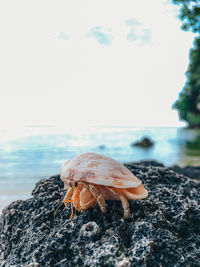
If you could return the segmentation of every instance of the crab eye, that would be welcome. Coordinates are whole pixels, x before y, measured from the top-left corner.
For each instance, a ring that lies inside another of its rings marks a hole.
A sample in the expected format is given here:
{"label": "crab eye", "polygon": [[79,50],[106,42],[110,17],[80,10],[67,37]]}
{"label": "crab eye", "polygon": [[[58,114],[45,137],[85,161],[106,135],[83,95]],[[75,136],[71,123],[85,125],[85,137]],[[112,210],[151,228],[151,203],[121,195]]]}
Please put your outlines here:
{"label": "crab eye", "polygon": [[75,181],[75,187],[79,186],[78,185],[77,181],[76,183]]}
{"label": "crab eye", "polygon": [[72,183],[70,181],[69,183],[70,187],[72,187]]}

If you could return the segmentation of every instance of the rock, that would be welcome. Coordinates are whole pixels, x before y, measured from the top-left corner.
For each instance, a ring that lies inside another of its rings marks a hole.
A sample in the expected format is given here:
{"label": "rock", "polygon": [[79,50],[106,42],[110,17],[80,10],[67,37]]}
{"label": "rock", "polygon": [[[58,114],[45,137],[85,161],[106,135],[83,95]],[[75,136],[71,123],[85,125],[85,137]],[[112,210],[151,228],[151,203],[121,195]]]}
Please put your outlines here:
{"label": "rock", "polygon": [[154,144],[154,143],[151,139],[147,137],[143,137],[142,140],[131,144],[133,146],[135,146],[145,148],[149,148],[153,146]]}
{"label": "rock", "polygon": [[39,263],[35,262],[31,263],[27,266],[34,267],[39,267]]}
{"label": "rock", "polygon": [[187,166],[182,168],[176,165],[172,167],[169,168],[172,170],[178,173],[182,174],[186,176],[194,179],[199,179],[200,181],[200,166],[195,167],[193,166]]}
{"label": "rock", "polygon": [[88,223],[83,225],[80,230],[80,236],[82,236],[84,238],[94,239],[96,236],[97,238],[100,232],[100,229],[98,225],[97,226],[96,222],[88,222]]}
{"label": "rock", "polygon": [[[180,174],[182,174],[190,178],[195,179],[199,179],[200,181],[200,166],[192,166],[180,167],[176,165],[169,167],[169,169],[174,171]],[[125,164],[128,168],[129,164],[140,165],[142,165],[147,167],[149,166],[160,167],[164,167],[164,164],[160,162],[153,160],[142,160],[142,161],[126,164]]]}
{"label": "rock", "polygon": [[106,148],[106,146],[104,145],[100,145],[97,147],[101,150],[107,149]]}
{"label": "rock", "polygon": [[117,263],[116,267],[131,267],[131,264],[129,260],[127,259],[123,259],[121,262]]}
{"label": "rock", "polygon": [[160,162],[153,160],[142,160],[138,162],[134,162],[125,164],[128,168],[129,165],[130,169],[133,164],[136,166],[137,164],[137,166],[142,165],[146,167],[164,167],[164,164]]}
{"label": "rock", "polygon": [[71,211],[63,206],[56,211],[65,194],[59,175],[51,177],[38,183],[32,193],[32,198],[22,201],[15,201],[3,210],[0,220],[0,266],[7,267],[13,266],[17,267],[26,266],[57,266],[61,267],[72,266],[147,266],[151,267],[162,266],[168,267],[175,266],[199,266],[200,250],[200,213],[199,209],[200,201],[199,193],[200,187],[200,182],[189,178],[168,168],[141,164],[127,164],[128,168],[140,179],[149,192],[149,197],[143,200],[130,201],[131,219],[123,220],[123,212],[120,201],[107,201],[107,213],[103,214],[97,204],[84,213],[76,213],[70,222],[69,218]]}

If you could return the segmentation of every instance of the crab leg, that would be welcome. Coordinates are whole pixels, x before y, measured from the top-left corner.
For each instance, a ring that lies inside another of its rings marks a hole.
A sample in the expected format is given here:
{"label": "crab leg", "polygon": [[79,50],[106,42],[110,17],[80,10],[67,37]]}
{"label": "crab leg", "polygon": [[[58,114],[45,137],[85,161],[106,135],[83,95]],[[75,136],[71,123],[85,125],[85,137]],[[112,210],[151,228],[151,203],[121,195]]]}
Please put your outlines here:
{"label": "crab leg", "polygon": [[66,206],[69,207],[69,201],[67,200],[71,199],[71,198],[73,194],[73,188],[71,188],[73,187],[69,188],[65,196],[63,201]]}
{"label": "crab leg", "polygon": [[100,207],[102,212],[105,213],[106,213],[106,203],[104,198],[98,189],[98,188],[93,185],[89,184],[89,188],[90,192],[92,195],[96,200]]}
{"label": "crab leg", "polygon": [[92,195],[89,190],[85,185],[80,193],[80,211],[84,212],[86,210],[95,204],[96,200]]}
{"label": "crab leg", "polygon": [[129,218],[130,214],[129,203],[126,197],[120,192],[119,191],[119,190],[112,188],[113,189],[109,188],[110,190],[111,191],[116,194],[117,194],[120,199],[122,203],[122,206],[124,210],[124,218],[127,219]]}
{"label": "crab leg", "polygon": [[75,189],[73,195],[73,204],[76,210],[80,211],[81,210],[80,199],[80,195],[82,188],[82,184],[80,183],[78,183],[78,185]]}

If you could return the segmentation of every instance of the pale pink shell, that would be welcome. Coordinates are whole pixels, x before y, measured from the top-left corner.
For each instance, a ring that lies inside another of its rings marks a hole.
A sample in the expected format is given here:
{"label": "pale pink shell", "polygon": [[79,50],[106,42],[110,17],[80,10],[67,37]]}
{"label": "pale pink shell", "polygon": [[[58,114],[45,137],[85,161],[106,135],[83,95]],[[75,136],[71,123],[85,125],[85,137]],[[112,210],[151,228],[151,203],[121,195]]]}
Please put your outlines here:
{"label": "pale pink shell", "polygon": [[142,182],[131,173],[126,167],[117,161],[109,157],[104,156],[96,153],[89,152],[85,153],[79,155],[71,160],[66,161],[63,165],[61,169],[61,180],[65,183],[66,187],[70,181],[81,181],[100,185],[109,186],[120,188],[133,188],[138,187]]}

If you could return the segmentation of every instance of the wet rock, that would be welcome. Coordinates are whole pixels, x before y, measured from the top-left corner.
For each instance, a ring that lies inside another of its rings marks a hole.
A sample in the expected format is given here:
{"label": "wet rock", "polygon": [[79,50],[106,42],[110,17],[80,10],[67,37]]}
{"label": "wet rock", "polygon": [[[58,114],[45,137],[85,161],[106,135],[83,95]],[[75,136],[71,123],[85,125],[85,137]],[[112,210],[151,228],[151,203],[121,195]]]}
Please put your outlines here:
{"label": "wet rock", "polygon": [[149,148],[153,146],[154,144],[154,143],[151,139],[147,137],[143,137],[142,140],[136,142],[131,144],[133,146],[135,146],[145,148]]}
{"label": "wet rock", "polygon": [[168,168],[164,167],[139,164],[127,164],[128,168],[141,180],[149,192],[149,198],[142,200],[130,201],[131,217],[127,220],[123,220],[123,212],[120,201],[107,201],[107,214],[101,213],[100,208],[96,205],[83,213],[77,213],[69,221],[71,210],[63,206],[56,212],[57,208],[65,195],[59,175],[51,177],[38,183],[32,193],[32,198],[22,201],[15,201],[3,210],[0,220],[0,266],[7,267],[13,266],[17,267],[26,266],[63,266],[147,266],[151,267],[164,266],[199,266],[200,248],[200,213],[199,209],[200,201],[199,193],[200,185],[198,180],[193,180]]}

